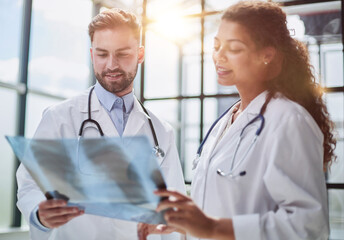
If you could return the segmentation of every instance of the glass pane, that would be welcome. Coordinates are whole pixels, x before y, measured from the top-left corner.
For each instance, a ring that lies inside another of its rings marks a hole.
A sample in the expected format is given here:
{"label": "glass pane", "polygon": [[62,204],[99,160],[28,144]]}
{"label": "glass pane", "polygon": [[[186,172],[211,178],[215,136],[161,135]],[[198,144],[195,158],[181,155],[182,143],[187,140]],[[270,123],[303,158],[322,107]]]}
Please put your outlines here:
{"label": "glass pane", "polygon": [[330,232],[330,238],[328,239],[339,240],[343,240],[344,238],[344,190],[334,190],[334,189],[328,191],[329,208]]}
{"label": "glass pane", "polygon": [[182,52],[183,56],[182,61],[182,95],[200,95],[201,88],[200,83],[201,85],[201,22],[200,18],[195,18],[187,20],[188,25],[190,26],[190,30],[187,30],[188,34],[184,34],[189,37],[181,43],[182,45]]}
{"label": "glass pane", "polygon": [[21,35],[21,31],[23,8],[23,0],[0,0],[0,27],[1,31],[0,44],[0,81],[14,83],[18,81],[19,59],[20,43]]}
{"label": "glass pane", "polygon": [[11,90],[3,88],[0,88],[0,94],[1,98],[7,101],[0,101],[0,107],[5,114],[2,114],[0,120],[0,143],[1,163],[0,174],[1,178],[0,185],[0,194],[1,198],[0,203],[0,228],[6,228],[10,227],[10,222],[12,218],[13,198],[14,188],[13,190],[14,183],[15,163],[15,159],[12,151],[4,136],[7,135],[14,136],[16,133],[16,121],[17,123],[16,115],[17,99],[17,95],[16,91]]}
{"label": "glass pane", "polygon": [[71,96],[77,91],[83,90],[89,85],[90,63],[90,56],[89,52],[90,42],[87,29],[92,16],[92,1],[86,0],[54,0],[50,1],[40,0],[33,1],[32,25],[30,48],[29,73],[28,82],[29,80],[29,87],[56,94],[60,94],[66,96]]}
{"label": "glass pane", "polygon": [[234,3],[238,2],[238,0],[205,0],[206,5],[205,6],[206,10],[209,11],[220,11],[224,10]]}
{"label": "glass pane", "polygon": [[117,0],[115,1],[108,1],[105,3],[108,8],[112,8],[115,7],[132,11],[133,12],[138,15],[142,13],[142,0]]}
{"label": "glass pane", "polygon": [[178,93],[178,86],[179,68],[178,70],[180,55],[180,50],[177,45],[171,42],[166,40],[157,34],[149,30],[146,34],[146,45],[145,68],[145,98],[163,97],[167,97],[176,96]]}
{"label": "glass pane", "polygon": [[342,49],[343,49],[341,42],[339,45],[339,43],[337,44],[325,44],[321,46],[322,61],[323,61],[322,67],[323,79],[322,84],[327,87],[331,87],[342,86],[343,84],[343,53]]}
{"label": "glass pane", "polygon": [[239,97],[234,96],[232,97],[212,98],[208,98],[204,100],[204,116],[203,114],[204,119],[203,134],[203,139],[215,120],[219,117],[230,107],[239,100]]}
{"label": "glass pane", "polygon": [[181,143],[181,148],[180,152],[181,160],[184,166],[184,176],[186,181],[191,181],[193,176],[192,165],[193,160],[196,155],[199,143],[200,125],[200,103],[199,99],[192,99],[188,100],[182,100],[182,110]]}
{"label": "glass pane", "polygon": [[181,128],[179,126],[178,113],[179,109],[178,104],[180,103],[176,100],[159,100],[155,101],[146,101],[144,105],[154,114],[160,119],[165,121],[169,123],[174,129],[176,131]]}
{"label": "glass pane", "polygon": [[343,86],[343,61],[341,29],[340,19],[341,13],[341,8],[340,1],[333,1],[333,2],[310,4],[286,7],[283,9],[289,14],[287,19],[288,23],[288,28],[292,30],[291,33],[296,38],[302,41],[308,45],[311,61],[314,67],[314,73],[318,82],[319,82],[326,87]]}
{"label": "glass pane", "polygon": [[148,0],[147,9],[147,16],[154,19],[161,18],[169,18],[172,16],[184,16],[186,15],[200,13],[201,11],[201,1],[199,0],[190,0],[186,1],[182,0],[163,0],[165,1],[157,0]]}
{"label": "glass pane", "polygon": [[[145,97],[149,98],[158,97],[172,97],[183,94],[200,94],[200,62],[201,44],[200,37],[201,27],[199,18],[183,18],[176,16],[167,19],[168,21],[160,19],[151,23],[147,26],[146,39],[146,54],[145,67],[146,71],[145,78]],[[183,85],[180,84],[182,80]]]}
{"label": "glass pane", "polygon": [[183,64],[182,69],[183,73],[182,80],[182,95],[188,96],[189,95],[198,95],[200,94],[201,72],[201,58],[200,54],[195,55],[183,56]]}
{"label": "glass pane", "polygon": [[51,98],[34,94],[28,94],[27,99],[26,121],[25,136],[29,138],[33,137],[33,136],[40,121],[42,117],[43,111],[48,107],[52,105],[62,101],[63,100]]}
{"label": "glass pane", "polygon": [[344,137],[344,97],[343,93],[329,93],[325,96],[326,98],[326,102],[330,116],[331,120],[335,123],[335,134],[337,141],[337,145],[335,151],[336,156],[337,154],[337,161],[332,164],[331,169],[328,174],[328,182],[339,183],[344,183],[344,174],[343,176],[344,168],[344,147],[343,143]]}
{"label": "glass pane", "polygon": [[309,54],[310,60],[310,62],[313,67],[312,71],[314,76],[315,76],[317,84],[318,83],[320,83],[320,59],[319,55],[320,53],[319,48],[321,47],[317,44],[309,44],[308,47]]}

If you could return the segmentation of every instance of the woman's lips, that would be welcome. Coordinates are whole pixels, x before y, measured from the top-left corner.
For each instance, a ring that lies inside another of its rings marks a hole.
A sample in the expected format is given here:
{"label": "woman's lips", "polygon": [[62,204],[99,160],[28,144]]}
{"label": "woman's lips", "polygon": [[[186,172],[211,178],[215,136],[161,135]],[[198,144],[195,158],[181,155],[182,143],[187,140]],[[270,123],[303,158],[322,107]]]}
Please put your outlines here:
{"label": "woman's lips", "polygon": [[217,73],[219,76],[223,76],[231,73],[232,71],[233,70],[229,70],[219,67],[217,69]]}

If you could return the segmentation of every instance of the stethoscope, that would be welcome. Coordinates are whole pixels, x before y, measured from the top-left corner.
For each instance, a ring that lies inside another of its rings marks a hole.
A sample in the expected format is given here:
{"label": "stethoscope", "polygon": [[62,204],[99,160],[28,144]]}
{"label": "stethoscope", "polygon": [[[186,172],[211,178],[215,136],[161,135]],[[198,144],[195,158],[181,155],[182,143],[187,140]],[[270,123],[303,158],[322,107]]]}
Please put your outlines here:
{"label": "stethoscope", "polygon": [[[241,164],[245,159],[257,140],[264,127],[265,120],[263,114],[263,110],[265,105],[266,107],[267,101],[266,104],[264,104],[260,110],[260,113],[246,124],[241,131],[235,148],[233,156],[231,160],[230,167],[228,172],[226,172],[220,169],[217,169],[217,174],[220,176],[225,177],[229,177],[232,179],[240,176],[244,176],[246,175],[246,171],[242,171],[237,174],[234,174],[234,172]],[[243,138],[244,133],[247,128],[248,127],[256,121],[260,121],[260,124],[258,129],[256,130],[255,135],[251,143],[246,152],[241,159],[237,162],[235,166],[234,165],[235,159],[242,140]],[[193,162],[193,169],[195,169],[197,165],[200,160],[200,157],[202,153],[203,147],[208,137],[213,129],[216,125],[229,111],[232,107],[240,101],[240,100],[235,103],[229,108],[217,119],[215,121],[210,128],[207,133],[205,137],[198,148],[195,160]]]}
{"label": "stethoscope", "polygon": [[[152,134],[154,141],[153,153],[154,153],[156,157],[162,158],[165,156],[165,152],[160,148],[156,134],[154,127],[149,114],[148,112],[141,102],[139,101],[140,104],[144,112],[147,114],[148,118],[147,118],[149,123]],[[94,85],[90,90],[88,97],[88,118],[82,122],[80,128],[79,133],[79,137],[82,137],[84,126],[88,122],[93,124],[96,125],[97,128],[101,136],[103,137],[104,135],[103,131],[100,125],[96,120],[92,119],[91,114],[91,101],[92,93],[94,89]]]}

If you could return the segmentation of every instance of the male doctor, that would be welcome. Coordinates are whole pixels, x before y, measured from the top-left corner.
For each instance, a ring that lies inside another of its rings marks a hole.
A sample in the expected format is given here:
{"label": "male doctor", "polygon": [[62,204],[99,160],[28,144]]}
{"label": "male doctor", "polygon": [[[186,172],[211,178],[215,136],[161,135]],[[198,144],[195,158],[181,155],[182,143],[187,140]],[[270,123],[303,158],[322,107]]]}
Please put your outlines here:
{"label": "male doctor", "polygon": [[[112,9],[103,12],[94,17],[89,26],[89,33],[92,45],[90,51],[95,75],[97,79],[91,99],[91,114],[93,119],[99,122],[105,136],[123,136],[146,135],[154,145],[153,135],[147,118],[151,118],[161,148],[165,152],[165,156],[158,159],[160,167],[169,188],[173,188],[181,192],[185,192],[184,181],[171,127],[149,112],[149,116],[145,113],[133,93],[133,81],[136,75],[138,66],[144,59],[144,49],[140,44],[140,24],[134,14],[118,9]],[[137,223],[85,214],[77,208],[67,206],[65,200],[47,200],[22,164],[17,170],[18,192],[18,200],[17,205],[30,226],[31,239],[61,239],[65,240],[72,239],[137,239]],[[81,124],[88,116],[88,101],[89,89],[85,93],[49,108],[44,112],[43,117],[35,133],[35,138],[76,138]],[[88,123],[84,126],[83,137],[100,137],[99,131],[94,124]],[[167,236],[152,235],[157,239],[178,239],[179,235],[171,234]]]}

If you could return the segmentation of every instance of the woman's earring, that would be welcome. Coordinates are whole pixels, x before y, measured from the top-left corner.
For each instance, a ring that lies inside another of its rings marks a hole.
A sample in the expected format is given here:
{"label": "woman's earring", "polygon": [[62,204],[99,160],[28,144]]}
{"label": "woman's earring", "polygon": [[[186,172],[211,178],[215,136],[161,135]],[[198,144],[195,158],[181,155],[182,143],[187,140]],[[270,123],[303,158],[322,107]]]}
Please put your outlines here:
{"label": "woman's earring", "polygon": [[269,64],[267,63],[269,62],[264,62],[265,65]]}

